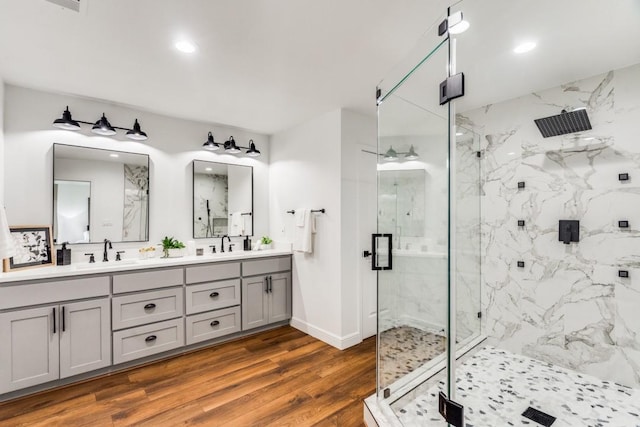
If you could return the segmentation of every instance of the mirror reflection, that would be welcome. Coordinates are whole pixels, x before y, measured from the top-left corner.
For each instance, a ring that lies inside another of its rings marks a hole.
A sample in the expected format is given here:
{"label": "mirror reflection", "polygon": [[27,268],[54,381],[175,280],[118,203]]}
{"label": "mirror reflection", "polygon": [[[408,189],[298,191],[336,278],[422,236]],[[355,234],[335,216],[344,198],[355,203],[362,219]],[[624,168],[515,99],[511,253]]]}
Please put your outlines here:
{"label": "mirror reflection", "polygon": [[55,243],[95,243],[108,239],[113,242],[148,241],[148,208],[149,156],[109,150],[54,144],[53,234]]}
{"label": "mirror reflection", "polygon": [[194,160],[193,165],[193,238],[200,238],[216,237],[225,235],[234,236],[253,235],[253,196],[252,167]]}

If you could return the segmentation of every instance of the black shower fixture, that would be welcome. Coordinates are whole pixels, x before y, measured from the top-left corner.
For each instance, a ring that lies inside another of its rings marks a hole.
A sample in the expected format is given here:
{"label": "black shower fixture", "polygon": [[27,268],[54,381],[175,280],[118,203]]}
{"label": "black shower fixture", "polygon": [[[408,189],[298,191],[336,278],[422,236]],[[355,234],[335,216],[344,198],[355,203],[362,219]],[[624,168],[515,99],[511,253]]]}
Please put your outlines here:
{"label": "black shower fixture", "polygon": [[585,108],[580,108],[569,112],[562,110],[561,114],[533,120],[544,138],[589,130],[593,129],[592,127]]}
{"label": "black shower fixture", "polygon": [[517,224],[520,227],[524,227],[525,225],[525,221],[523,220],[519,220],[518,219]]}
{"label": "black shower fixture", "polygon": [[629,174],[627,173],[621,173],[617,175],[619,176],[618,177],[619,181],[628,181],[629,179]]}
{"label": "black shower fixture", "polygon": [[520,189],[524,189],[525,187],[525,182],[523,181],[517,183],[517,188]]}
{"label": "black shower fixture", "polygon": [[78,120],[74,120],[67,106],[61,118],[54,120],[53,125],[54,127],[65,130],[77,131],[81,130],[80,124],[92,125],[92,133],[93,133],[103,136],[112,136],[116,134],[116,129],[127,131],[125,136],[130,139],[138,141],[143,141],[148,138],[146,133],[142,131],[139,123],[137,119],[135,120],[133,128],[126,128],[114,126],[111,125],[104,113],[102,115],[96,122],[90,122]]}
{"label": "black shower fixture", "polygon": [[579,242],[579,220],[559,220],[559,240],[568,245],[572,242]]}

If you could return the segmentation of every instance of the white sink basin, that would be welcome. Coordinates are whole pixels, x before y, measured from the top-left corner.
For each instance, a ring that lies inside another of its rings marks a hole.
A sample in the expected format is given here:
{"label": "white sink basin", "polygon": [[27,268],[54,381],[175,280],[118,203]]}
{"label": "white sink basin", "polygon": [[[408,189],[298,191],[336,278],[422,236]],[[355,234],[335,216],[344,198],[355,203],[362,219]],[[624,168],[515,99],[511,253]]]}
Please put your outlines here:
{"label": "white sink basin", "polygon": [[90,263],[74,264],[74,268],[80,270],[93,269],[113,267],[114,268],[126,265],[138,264],[138,260],[134,259],[125,259],[127,260],[115,261],[110,261],[105,263],[101,262]]}

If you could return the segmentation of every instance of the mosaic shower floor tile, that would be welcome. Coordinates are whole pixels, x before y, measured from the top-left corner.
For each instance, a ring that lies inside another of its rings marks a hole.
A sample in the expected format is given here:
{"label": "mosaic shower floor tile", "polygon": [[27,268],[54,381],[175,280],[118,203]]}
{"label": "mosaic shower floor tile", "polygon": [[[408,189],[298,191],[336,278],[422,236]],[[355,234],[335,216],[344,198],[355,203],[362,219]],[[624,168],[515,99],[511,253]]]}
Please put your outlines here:
{"label": "mosaic shower floor tile", "polygon": [[402,377],[413,371],[439,355],[445,352],[445,337],[409,326],[398,326],[382,332],[380,338],[380,368],[382,385],[387,386]]}
{"label": "mosaic shower floor tile", "polygon": [[[640,389],[634,389],[529,358],[491,347],[484,347],[457,369],[456,401],[464,405],[466,427],[541,426],[521,415],[528,407],[533,407],[557,418],[551,427],[640,427]],[[447,426],[437,411],[437,398],[439,391],[445,388],[444,382],[440,382],[423,395],[396,411],[404,426]]]}

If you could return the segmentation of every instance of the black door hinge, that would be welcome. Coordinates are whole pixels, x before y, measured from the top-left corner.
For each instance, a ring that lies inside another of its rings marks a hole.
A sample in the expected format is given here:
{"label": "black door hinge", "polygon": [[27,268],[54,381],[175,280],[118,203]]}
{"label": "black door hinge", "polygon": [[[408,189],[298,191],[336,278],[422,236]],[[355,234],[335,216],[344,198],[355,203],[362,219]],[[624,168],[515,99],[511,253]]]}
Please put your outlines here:
{"label": "black door hinge", "polygon": [[458,403],[448,399],[444,393],[440,391],[439,396],[439,413],[442,415],[446,422],[455,427],[464,427],[464,407]]}
{"label": "black door hinge", "polygon": [[381,90],[380,88],[376,88],[376,105],[378,105],[380,103],[381,99]]}
{"label": "black door hinge", "polygon": [[476,156],[477,158],[481,158],[481,151],[476,151]]}
{"label": "black door hinge", "polygon": [[452,100],[460,97],[464,96],[464,73],[459,73],[449,77],[441,83],[439,87],[440,91],[439,96],[441,106]]}

